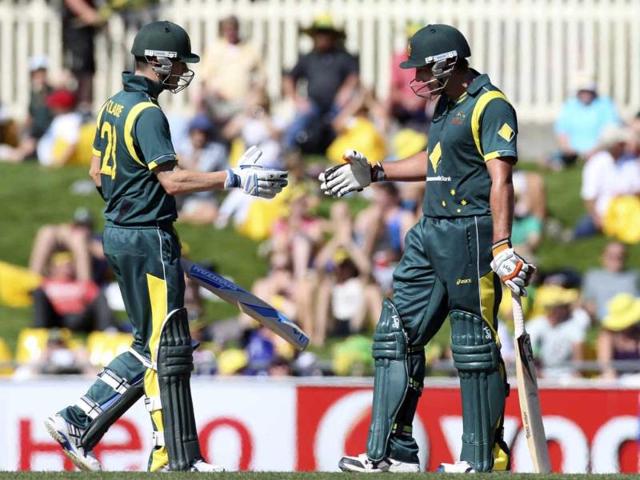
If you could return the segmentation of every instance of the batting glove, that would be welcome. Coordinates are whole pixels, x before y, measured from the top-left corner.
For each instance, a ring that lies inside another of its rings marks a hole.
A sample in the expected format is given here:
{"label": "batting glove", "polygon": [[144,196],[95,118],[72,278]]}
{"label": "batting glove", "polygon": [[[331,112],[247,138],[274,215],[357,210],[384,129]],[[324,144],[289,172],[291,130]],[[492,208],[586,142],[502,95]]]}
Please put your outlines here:
{"label": "batting glove", "polygon": [[381,164],[370,165],[366,157],[361,153],[355,150],[347,150],[343,156],[345,163],[328,169],[321,173],[318,178],[321,183],[320,188],[327,195],[341,197],[350,192],[362,190],[373,182],[382,181],[386,178]]}
{"label": "batting glove", "polygon": [[262,155],[262,151],[253,145],[244,153],[240,159],[238,168],[231,168],[227,169],[227,178],[224,185],[225,189],[236,188],[242,188],[247,194],[258,197],[270,199],[275,197],[288,183],[288,172],[286,171],[265,168],[256,164]]}
{"label": "batting glove", "polygon": [[536,270],[535,266],[529,263],[514,251],[509,240],[507,239],[495,243],[492,247],[494,258],[490,265],[493,271],[499,276],[501,280],[511,291],[520,296],[527,296],[526,287],[529,283],[533,274]]}

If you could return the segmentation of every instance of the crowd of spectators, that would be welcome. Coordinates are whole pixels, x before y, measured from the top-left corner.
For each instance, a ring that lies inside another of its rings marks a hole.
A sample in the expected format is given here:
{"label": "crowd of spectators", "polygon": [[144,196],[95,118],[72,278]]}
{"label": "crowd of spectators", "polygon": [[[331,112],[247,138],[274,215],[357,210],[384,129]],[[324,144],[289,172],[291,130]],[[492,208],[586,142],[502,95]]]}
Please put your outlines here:
{"label": "crowd of spectators", "polygon": [[[246,316],[211,322],[203,305],[216,299],[185,279],[193,336],[201,345],[194,355],[197,374],[252,375],[370,374],[370,335],[380,314],[382,299],[391,293],[392,273],[403,251],[405,234],[420,218],[424,184],[379,184],[345,201],[322,202],[315,179],[326,163],[340,163],[345,148],[359,149],[373,162],[403,158],[425,148],[433,103],[415,95],[409,86],[413,71],[396,68],[406,54],[403,49],[392,56],[390,90],[382,100],[360,82],[358,58],[345,48],[346,32],[326,13],[300,32],[310,37],[313,46],[283,76],[281,99],[269,98],[261,48],[242,35],[240,20],[230,15],[219,23],[219,39],[206,49],[199,71],[194,114],[187,119],[169,111],[173,141],[182,167],[204,171],[222,170],[235,162],[244,148],[256,144],[263,152],[262,165],[289,170],[292,185],[274,201],[255,200],[236,191],[225,196],[206,192],[179,197],[180,221],[215,228],[231,228],[260,242],[259,250],[269,270],[251,286],[253,292],[299,323],[310,336],[313,347],[331,346],[331,362],[322,354],[296,354],[287,344]],[[544,236],[563,242],[605,233],[613,238],[602,251],[602,267],[581,274],[571,269],[538,273],[526,306],[532,343],[542,376],[557,379],[585,375],[613,378],[635,371],[628,361],[640,359],[640,271],[626,268],[626,243],[640,242],[640,234],[628,226],[630,215],[640,215],[640,116],[625,123],[618,115],[615,106],[589,75],[578,74],[555,125],[558,149],[542,162],[551,171],[580,167],[585,216],[559,234],[548,211],[544,174],[516,169],[514,175],[515,205],[512,241],[517,251],[536,262]],[[87,211],[79,210],[70,224],[42,226],[35,239],[29,268],[39,279],[33,297],[35,328],[51,331],[37,368],[46,372],[42,358],[57,357],[61,372],[84,365],[92,355],[76,354],[68,332],[126,332],[127,322],[117,321],[125,308]],[[30,99],[28,119],[20,128],[0,111],[0,159],[17,162],[33,159],[47,167],[86,163],[93,134],[91,82],[94,74],[93,37],[108,17],[85,0],[65,0],[65,49],[70,76],[51,80],[46,57],[34,57],[30,63]],[[510,361],[509,307],[504,304],[501,331],[506,360]],[[450,355],[446,347],[427,358],[446,362]],[[419,26],[407,25],[407,39]]]}

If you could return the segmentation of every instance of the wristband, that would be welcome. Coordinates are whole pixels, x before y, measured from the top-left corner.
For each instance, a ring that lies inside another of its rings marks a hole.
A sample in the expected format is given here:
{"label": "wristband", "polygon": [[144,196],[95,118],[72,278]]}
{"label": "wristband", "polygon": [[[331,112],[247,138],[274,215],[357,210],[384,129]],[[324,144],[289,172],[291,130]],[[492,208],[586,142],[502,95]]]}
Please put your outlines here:
{"label": "wristband", "polygon": [[240,186],[241,181],[240,176],[235,173],[230,167],[226,172],[227,172],[227,179],[225,180],[224,187],[225,189],[236,188]]}
{"label": "wristband", "polygon": [[493,257],[495,257],[500,253],[505,250],[512,248],[511,240],[507,237],[494,243],[492,246],[492,251]]}
{"label": "wristband", "polygon": [[386,180],[386,174],[384,170],[382,165],[380,163],[376,163],[376,164],[371,166],[371,181],[374,182],[380,182]]}

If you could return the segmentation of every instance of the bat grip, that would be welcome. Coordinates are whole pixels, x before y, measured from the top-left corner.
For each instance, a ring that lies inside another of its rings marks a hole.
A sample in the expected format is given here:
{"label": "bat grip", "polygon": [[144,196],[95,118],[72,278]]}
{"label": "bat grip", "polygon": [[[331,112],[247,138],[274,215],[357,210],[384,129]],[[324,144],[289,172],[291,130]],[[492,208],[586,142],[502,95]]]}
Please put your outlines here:
{"label": "bat grip", "polygon": [[511,291],[512,299],[512,306],[513,314],[514,330],[515,338],[519,337],[525,333],[524,320],[524,316],[521,301],[521,297]]}

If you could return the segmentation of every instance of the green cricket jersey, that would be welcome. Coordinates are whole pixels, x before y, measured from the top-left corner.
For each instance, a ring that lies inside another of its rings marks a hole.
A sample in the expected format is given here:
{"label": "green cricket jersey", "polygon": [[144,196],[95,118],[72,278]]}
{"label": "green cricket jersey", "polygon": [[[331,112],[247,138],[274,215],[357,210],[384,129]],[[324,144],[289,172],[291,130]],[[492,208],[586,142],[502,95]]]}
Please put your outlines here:
{"label": "green cricket jersey", "polygon": [[93,155],[101,157],[101,169],[102,193],[106,202],[105,217],[107,224],[126,226],[141,226],[174,221],[177,217],[175,198],[166,193],[153,171],[158,165],[176,162],[176,156],[171,140],[168,121],[157,103],[157,96],[162,90],[158,83],[125,71],[123,77],[124,88],[105,103],[98,114],[96,132],[93,145]]}
{"label": "green cricket jersey", "polygon": [[483,74],[477,76],[458,100],[452,101],[443,95],[437,103],[430,131],[427,152],[428,156],[427,183],[423,206],[423,214],[430,217],[453,217],[483,215],[490,215],[489,201],[491,182],[485,162],[498,157],[517,157],[516,139],[517,135],[517,121],[515,111],[502,92],[492,85],[488,76]]}

